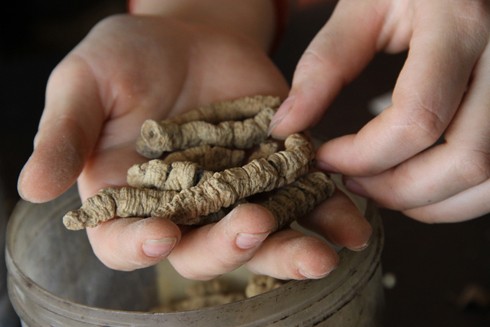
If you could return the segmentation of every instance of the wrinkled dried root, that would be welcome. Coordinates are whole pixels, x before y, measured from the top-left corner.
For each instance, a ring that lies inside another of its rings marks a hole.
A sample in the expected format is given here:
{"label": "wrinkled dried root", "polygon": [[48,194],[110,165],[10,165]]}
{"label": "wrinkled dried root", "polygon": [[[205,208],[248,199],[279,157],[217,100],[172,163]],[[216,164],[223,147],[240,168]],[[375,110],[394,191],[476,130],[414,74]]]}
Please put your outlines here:
{"label": "wrinkled dried root", "polygon": [[[80,209],[68,212],[62,220],[68,229],[79,229],[95,226],[114,217],[163,217],[183,225],[198,225],[218,221],[236,205],[249,201],[261,204],[270,210],[276,218],[278,229],[288,225],[296,218],[308,214],[317,204],[333,194],[334,185],[327,175],[319,172],[308,173],[314,155],[312,143],[302,134],[292,134],[284,141],[284,150],[277,152],[279,146],[277,141],[266,140],[265,135],[271,115],[269,108],[278,105],[272,97],[257,97],[221,103],[214,107],[196,110],[168,121],[160,122],[158,126],[176,125],[179,130],[175,135],[164,130],[173,146],[152,148],[151,154],[189,146],[193,148],[169,154],[165,159],[152,161],[131,167],[128,172],[128,187],[104,189],[84,202]],[[215,133],[227,125],[226,135],[233,134],[224,144],[241,150],[224,148],[209,141],[225,138]],[[197,141],[193,136],[182,136],[203,128],[202,133],[215,136],[201,138],[206,142]],[[249,104],[245,111],[230,113],[228,109],[244,102]],[[245,160],[246,155],[242,148],[254,148],[245,165],[236,167]],[[228,121],[223,124],[220,119],[245,119],[241,121]],[[193,119],[202,119],[205,125],[194,124]],[[267,112],[266,121],[256,118]],[[259,101],[264,101],[267,106],[258,106]],[[246,129],[250,132],[240,133]]]}
{"label": "wrinkled dried root", "polygon": [[[143,123],[140,136],[136,144],[138,152],[148,158],[157,158],[166,152],[207,144],[238,149],[247,149],[265,140],[268,136],[268,127],[275,110],[266,104],[271,104],[277,106],[279,102],[273,98],[263,97],[253,101],[252,111],[249,107],[240,107],[238,100],[234,102],[233,116],[230,110],[222,110],[225,106],[216,106],[221,110],[207,110],[215,114],[206,115],[206,110],[201,109],[188,113],[185,118],[160,121],[148,120]],[[260,108],[256,104],[257,100],[263,100],[264,104]],[[247,117],[243,121],[236,118]],[[226,120],[229,118],[235,118],[234,120]],[[246,116],[253,113],[252,117]]]}

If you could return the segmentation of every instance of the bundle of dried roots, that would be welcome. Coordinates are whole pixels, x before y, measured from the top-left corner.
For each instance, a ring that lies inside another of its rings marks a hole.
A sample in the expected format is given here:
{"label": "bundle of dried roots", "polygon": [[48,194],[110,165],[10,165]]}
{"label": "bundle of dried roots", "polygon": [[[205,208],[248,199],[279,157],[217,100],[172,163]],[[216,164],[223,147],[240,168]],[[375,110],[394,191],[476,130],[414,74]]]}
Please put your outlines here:
{"label": "bundle of dried roots", "polygon": [[304,134],[292,134],[283,142],[268,137],[268,126],[273,115],[280,102],[278,98],[267,96],[257,96],[222,102],[196,109],[178,117],[162,121],[149,120],[143,124],[140,137],[137,142],[137,152],[152,160],[132,167],[128,170],[127,182],[129,186],[103,189],[85,201],[79,209],[67,213],[62,220],[68,229],[76,230],[95,226],[110,219],[118,217],[165,217],[180,225],[199,225],[217,221],[237,205],[248,201],[261,204],[270,210],[277,219],[277,230],[288,225],[297,218],[306,214],[334,192],[334,183],[323,172],[311,172],[311,165],[314,155],[314,149],[309,139]]}

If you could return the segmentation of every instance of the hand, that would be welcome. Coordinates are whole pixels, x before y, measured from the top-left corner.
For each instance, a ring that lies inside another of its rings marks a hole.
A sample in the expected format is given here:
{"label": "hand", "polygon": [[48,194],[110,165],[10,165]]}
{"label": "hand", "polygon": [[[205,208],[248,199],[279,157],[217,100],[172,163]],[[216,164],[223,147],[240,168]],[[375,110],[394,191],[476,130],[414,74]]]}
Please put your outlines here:
{"label": "hand", "polygon": [[[344,136],[326,143],[319,149],[317,158],[322,168],[352,176],[346,179],[347,188],[357,193],[371,198],[386,207],[403,211],[407,215],[425,222],[444,222],[465,220],[490,212],[490,152],[489,106],[490,102],[490,49],[488,44],[490,32],[490,10],[488,1],[475,1],[373,0],[363,1],[341,0],[329,21],[316,36],[300,60],[295,73],[289,98],[279,110],[273,121],[274,126],[273,135],[281,136],[307,128],[319,120],[325,109],[343,86],[354,78],[378,51],[398,52],[409,48],[409,53],[393,92],[392,105],[362,128],[357,134]],[[442,136],[444,141],[435,145]]]}
{"label": "hand", "polygon": [[[141,125],[145,119],[162,119],[202,104],[254,94],[272,94],[283,96],[287,93],[287,84],[261,48],[249,40],[211,27],[156,17],[116,16],[99,23],[92,31],[58,66],[51,75],[47,89],[46,105],[35,142],[35,149],[19,178],[19,191],[25,199],[36,202],[45,202],[63,193],[78,177],[78,187],[83,200],[104,187],[126,184],[126,171],[132,164],[144,161],[135,151],[135,142]],[[240,205],[220,222],[182,232],[173,222],[159,218],[125,218],[115,219],[87,231],[95,253],[106,266],[121,270],[131,270],[152,265],[168,257],[173,266],[185,277],[196,279],[208,279],[232,270],[245,263],[253,271],[283,278],[322,277],[337,264],[337,254],[319,239],[290,230],[279,232],[265,239],[275,225],[269,212],[258,205]],[[305,225],[310,224],[341,245],[359,249],[369,239],[370,227],[356,210],[340,195],[325,203],[324,207],[334,206],[333,213],[305,219]],[[344,220],[335,215],[343,208],[351,213]]]}

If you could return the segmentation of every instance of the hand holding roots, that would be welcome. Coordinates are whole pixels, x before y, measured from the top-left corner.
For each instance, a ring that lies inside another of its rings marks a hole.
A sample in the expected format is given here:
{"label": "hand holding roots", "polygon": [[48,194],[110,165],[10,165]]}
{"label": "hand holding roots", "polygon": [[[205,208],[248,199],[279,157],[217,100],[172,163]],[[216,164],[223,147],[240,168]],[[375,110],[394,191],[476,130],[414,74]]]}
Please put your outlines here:
{"label": "hand holding roots", "polygon": [[74,230],[92,227],[116,217],[163,217],[182,225],[201,225],[219,220],[237,205],[248,201],[261,204],[270,210],[276,219],[278,229],[288,225],[298,217],[305,215],[334,192],[334,183],[322,172],[310,172],[315,150],[308,138],[301,134],[292,134],[284,141],[284,149],[278,151],[279,142],[268,139],[267,130],[272,116],[279,103],[278,98],[257,96],[224,102],[200,108],[170,120],[160,122],[148,121],[143,124],[140,138],[137,142],[137,151],[149,159],[160,157],[166,152],[173,151],[163,159],[156,159],[131,167],[128,171],[128,187],[104,189],[85,201],[80,209],[68,212],[63,219],[65,226]]}

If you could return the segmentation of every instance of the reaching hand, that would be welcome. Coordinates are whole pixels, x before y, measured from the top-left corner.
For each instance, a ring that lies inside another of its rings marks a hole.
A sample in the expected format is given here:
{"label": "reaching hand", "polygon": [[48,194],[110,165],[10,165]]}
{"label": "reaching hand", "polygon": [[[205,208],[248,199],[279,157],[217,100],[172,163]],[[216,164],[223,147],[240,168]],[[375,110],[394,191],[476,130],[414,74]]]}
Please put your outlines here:
{"label": "reaching hand", "polygon": [[[115,16],[102,21],[55,69],[48,83],[45,109],[35,141],[35,148],[19,179],[19,191],[24,198],[38,203],[53,199],[69,188],[78,177],[78,187],[83,200],[105,186],[126,185],[126,171],[132,164],[144,161],[135,151],[135,140],[145,119],[162,119],[202,104],[254,94],[270,94],[284,96],[287,92],[287,84],[262,49],[248,39],[210,27],[157,17]],[[177,270],[186,277],[196,279],[208,279],[232,270],[245,263],[253,271],[283,278],[322,277],[337,265],[337,254],[319,239],[291,230],[286,230],[267,237],[274,226],[274,221],[269,212],[260,206],[250,204],[239,206],[220,222],[182,232],[173,222],[159,218],[122,218],[113,220],[87,231],[95,254],[109,267],[122,270],[131,270],[155,264],[167,257]],[[317,229],[336,243],[359,250],[368,241],[371,231],[369,225],[345,198],[340,194],[322,204],[322,208],[333,208],[324,214],[319,211],[304,220],[303,224]],[[341,217],[339,212],[348,212]]]}
{"label": "reaching hand", "polygon": [[[487,199],[490,194],[490,131],[488,124],[490,117],[490,78],[490,7],[488,1],[367,0],[363,1],[341,0],[331,18],[314,39],[300,60],[295,73],[291,93],[272,121],[274,125],[273,135],[281,136],[307,128],[319,120],[325,109],[343,86],[354,78],[378,51],[396,52],[409,49],[408,57],[400,74],[393,93],[393,104],[354,135],[343,136],[326,143],[320,148],[317,158],[321,167],[347,175],[346,184],[350,190],[374,199],[383,206],[399,210],[416,219],[427,222],[443,222],[469,219],[490,212],[490,203]],[[444,142],[436,144],[442,137]]]}

